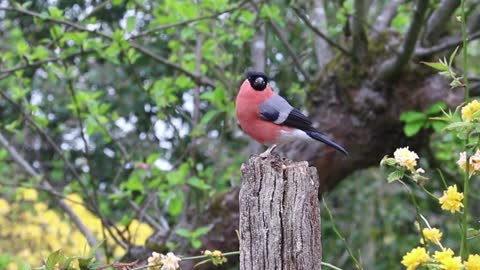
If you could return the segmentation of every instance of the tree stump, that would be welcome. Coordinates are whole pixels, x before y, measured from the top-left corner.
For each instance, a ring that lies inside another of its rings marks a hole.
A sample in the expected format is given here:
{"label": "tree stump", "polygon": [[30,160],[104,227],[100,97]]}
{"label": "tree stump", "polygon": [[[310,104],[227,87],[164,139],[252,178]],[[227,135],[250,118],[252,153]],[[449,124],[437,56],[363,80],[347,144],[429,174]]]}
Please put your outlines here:
{"label": "tree stump", "polygon": [[318,196],[319,181],[315,167],[309,167],[307,162],[294,162],[271,155],[265,159],[255,155],[242,165],[241,188],[239,197],[240,219],[240,270],[306,269],[313,270],[321,269],[321,243],[320,210]]}

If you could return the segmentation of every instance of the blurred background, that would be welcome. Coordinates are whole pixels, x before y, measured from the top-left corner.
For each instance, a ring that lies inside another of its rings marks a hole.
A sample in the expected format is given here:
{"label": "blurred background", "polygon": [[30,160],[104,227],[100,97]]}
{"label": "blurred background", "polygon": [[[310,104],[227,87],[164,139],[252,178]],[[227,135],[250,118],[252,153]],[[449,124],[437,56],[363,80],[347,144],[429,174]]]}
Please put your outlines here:
{"label": "blurred background", "polygon": [[[387,173],[379,167],[379,161],[399,147],[408,146],[420,156],[419,163],[431,180],[425,185],[439,197],[442,185],[438,173],[461,188],[461,176],[455,164],[462,144],[455,136],[442,132],[442,125],[429,119],[441,114],[441,109],[454,108],[464,101],[464,88],[450,85],[451,80],[421,62],[435,62],[451,55],[458,46],[457,57],[452,58],[452,69],[470,79],[471,96],[479,95],[479,65],[480,10],[478,1],[465,1],[466,34],[470,37],[467,58],[470,62],[469,70],[462,71],[462,46],[459,0],[352,0],[244,1],[210,0],[193,1],[105,0],[0,1],[0,269],[27,269],[27,265],[38,266],[53,252],[59,249],[68,256],[87,254],[90,246],[101,245],[94,254],[101,263],[145,261],[152,251],[196,256],[204,250],[238,251],[238,193],[240,185],[240,166],[250,155],[259,153],[265,149],[241,132],[234,114],[235,96],[246,72],[251,70],[264,71],[270,76],[273,88],[312,119],[316,127],[347,148],[350,154],[346,157],[316,143],[295,143],[277,151],[293,160],[306,160],[318,169],[321,185],[319,192],[333,213],[334,221],[322,210],[323,260],[344,269],[354,269],[354,263],[334,231],[334,222],[365,269],[399,269],[402,256],[420,241],[415,224],[415,210],[402,184],[386,182]],[[437,201],[413,188],[413,193],[431,223],[445,231],[445,242],[454,248],[459,246],[458,223],[447,215],[442,214]],[[473,181],[471,211],[478,212],[478,181]],[[238,269],[238,257],[233,256],[215,269]],[[185,262],[182,269],[190,269],[193,265]],[[473,244],[473,251],[480,251],[480,245]]]}

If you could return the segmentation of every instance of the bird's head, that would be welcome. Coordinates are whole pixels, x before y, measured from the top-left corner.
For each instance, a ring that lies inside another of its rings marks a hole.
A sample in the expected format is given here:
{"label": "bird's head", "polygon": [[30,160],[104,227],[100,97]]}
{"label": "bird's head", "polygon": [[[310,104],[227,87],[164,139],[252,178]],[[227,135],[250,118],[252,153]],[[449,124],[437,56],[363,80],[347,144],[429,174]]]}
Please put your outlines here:
{"label": "bird's head", "polygon": [[268,78],[266,74],[262,72],[248,72],[246,75],[246,79],[248,80],[250,85],[254,90],[258,91],[262,91],[266,89],[267,88],[269,79]]}

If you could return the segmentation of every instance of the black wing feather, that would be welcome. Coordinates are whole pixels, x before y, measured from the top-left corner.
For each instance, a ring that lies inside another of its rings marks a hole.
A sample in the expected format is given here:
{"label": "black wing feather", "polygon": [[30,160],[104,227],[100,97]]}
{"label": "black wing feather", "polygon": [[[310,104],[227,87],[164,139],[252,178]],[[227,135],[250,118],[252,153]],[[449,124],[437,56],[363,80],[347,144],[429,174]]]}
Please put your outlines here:
{"label": "black wing feather", "polygon": [[264,110],[260,112],[260,117],[265,120],[273,122],[277,120],[279,116],[279,112],[276,110]]}
{"label": "black wing feather", "polygon": [[303,114],[298,110],[296,109],[292,109],[292,110],[289,114],[286,120],[282,123],[280,124],[285,125],[290,127],[297,128],[303,130],[312,130],[312,122]]}

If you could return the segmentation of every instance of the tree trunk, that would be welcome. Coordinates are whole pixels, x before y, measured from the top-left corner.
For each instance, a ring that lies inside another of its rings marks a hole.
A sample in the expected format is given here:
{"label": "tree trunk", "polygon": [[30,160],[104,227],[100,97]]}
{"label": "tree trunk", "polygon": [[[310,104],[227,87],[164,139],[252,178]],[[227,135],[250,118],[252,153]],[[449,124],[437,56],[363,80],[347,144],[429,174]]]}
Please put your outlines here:
{"label": "tree trunk", "polygon": [[321,247],[320,212],[318,196],[319,181],[316,169],[308,166],[308,162],[294,162],[275,156],[264,158],[253,156],[242,166],[241,187],[239,199],[240,207],[240,270],[282,269],[321,269]]}

